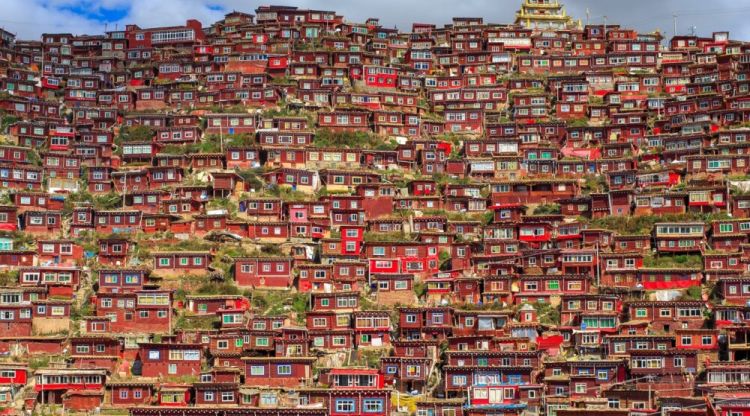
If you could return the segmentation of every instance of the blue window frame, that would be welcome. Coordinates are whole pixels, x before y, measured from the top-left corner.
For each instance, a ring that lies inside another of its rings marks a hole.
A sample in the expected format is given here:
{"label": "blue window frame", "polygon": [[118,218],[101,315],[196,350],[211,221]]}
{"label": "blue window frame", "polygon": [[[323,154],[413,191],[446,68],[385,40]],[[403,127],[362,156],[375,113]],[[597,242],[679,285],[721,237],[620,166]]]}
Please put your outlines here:
{"label": "blue window frame", "polygon": [[355,408],[356,408],[354,399],[335,399],[335,405],[336,413],[351,413],[355,412]]}
{"label": "blue window frame", "polygon": [[508,375],[507,378],[508,383],[511,384],[521,384],[522,380],[522,379],[521,375]]}
{"label": "blue window frame", "polygon": [[383,411],[383,399],[369,398],[363,399],[363,412],[368,413],[378,413]]}

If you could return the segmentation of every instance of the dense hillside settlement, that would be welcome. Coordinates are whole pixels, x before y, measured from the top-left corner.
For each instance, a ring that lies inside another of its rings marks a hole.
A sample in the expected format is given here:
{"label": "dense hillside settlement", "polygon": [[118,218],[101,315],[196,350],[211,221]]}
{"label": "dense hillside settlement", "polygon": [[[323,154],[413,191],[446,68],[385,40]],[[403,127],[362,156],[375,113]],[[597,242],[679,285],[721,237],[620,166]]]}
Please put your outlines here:
{"label": "dense hillside settlement", "polygon": [[481,17],[456,17],[448,24],[415,23],[407,29],[384,28],[376,17],[356,23],[335,12],[274,5],[232,12],[216,23],[189,20],[180,26],[143,28],[135,23],[101,34],[48,33],[28,41],[0,29],[0,414],[16,415],[76,413],[140,416],[750,416],[750,44],[718,31],[709,36],[644,33],[614,24],[584,23],[568,15],[558,0],[521,0],[514,23],[488,23]]}

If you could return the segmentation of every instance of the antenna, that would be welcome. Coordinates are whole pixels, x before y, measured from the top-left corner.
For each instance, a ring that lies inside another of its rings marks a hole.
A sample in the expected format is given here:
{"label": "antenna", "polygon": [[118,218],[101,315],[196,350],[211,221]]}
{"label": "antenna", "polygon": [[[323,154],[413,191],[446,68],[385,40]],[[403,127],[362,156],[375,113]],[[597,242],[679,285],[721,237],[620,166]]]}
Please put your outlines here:
{"label": "antenna", "polygon": [[586,8],[586,24],[588,27],[589,23],[590,16],[590,12],[589,8]]}
{"label": "antenna", "polygon": [[676,36],[677,32],[677,21],[678,17],[677,14],[674,14],[672,15],[673,19],[673,36]]}

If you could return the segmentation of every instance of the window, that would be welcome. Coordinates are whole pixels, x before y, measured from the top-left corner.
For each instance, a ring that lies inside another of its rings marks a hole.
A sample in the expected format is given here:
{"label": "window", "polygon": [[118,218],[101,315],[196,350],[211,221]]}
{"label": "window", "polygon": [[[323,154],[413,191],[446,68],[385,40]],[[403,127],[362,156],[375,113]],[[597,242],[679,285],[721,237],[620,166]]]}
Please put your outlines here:
{"label": "window", "polygon": [[261,376],[265,375],[265,367],[260,365],[252,365],[250,369],[250,374],[253,376]]}
{"label": "window", "polygon": [[268,393],[261,393],[260,396],[260,402],[262,406],[274,406],[277,404],[278,400],[277,396],[272,392]]}
{"label": "window", "polygon": [[701,315],[701,309],[699,308],[679,308],[677,312],[678,312],[678,316],[682,318],[689,317],[700,317]]}
{"label": "window", "polygon": [[643,368],[658,369],[664,367],[663,362],[663,358],[649,358],[645,357],[641,358],[631,358],[631,368]]}
{"label": "window", "polygon": [[455,386],[465,386],[467,383],[467,377],[464,375],[454,375],[452,378],[452,384]]}
{"label": "window", "polygon": [[314,318],[313,321],[313,326],[316,327],[325,327],[327,324],[327,319],[325,318]]}
{"label": "window", "polygon": [[292,371],[291,370],[291,365],[278,365],[277,368],[277,374],[280,375],[291,375]]}
{"label": "window", "polygon": [[336,413],[351,413],[355,412],[355,403],[354,399],[336,399],[335,403]]}
{"label": "window", "polygon": [[374,399],[370,398],[363,400],[362,408],[365,413],[378,413],[383,411],[383,399]]}

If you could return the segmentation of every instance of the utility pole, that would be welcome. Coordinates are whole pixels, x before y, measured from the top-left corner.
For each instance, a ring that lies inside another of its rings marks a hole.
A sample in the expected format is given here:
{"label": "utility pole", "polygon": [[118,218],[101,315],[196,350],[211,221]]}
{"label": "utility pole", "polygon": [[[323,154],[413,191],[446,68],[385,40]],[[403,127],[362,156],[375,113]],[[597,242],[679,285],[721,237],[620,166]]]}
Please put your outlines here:
{"label": "utility pole", "polygon": [[127,170],[124,171],[123,182],[123,188],[122,205],[123,210],[125,207],[126,202],[127,184]]}
{"label": "utility pole", "polygon": [[597,289],[599,292],[600,288],[600,270],[601,270],[599,254],[600,246],[598,241],[596,244],[596,266],[595,264],[596,270],[596,279]]}
{"label": "utility pole", "polygon": [[44,410],[45,394],[44,387],[44,374],[42,374],[40,375],[40,379],[41,389],[40,387],[41,393],[41,401],[42,407],[41,411],[43,412]]}
{"label": "utility pole", "polygon": [[[222,154],[223,152],[223,127],[221,121],[219,126],[220,128],[220,147]],[[228,122],[229,121],[229,117],[228,116],[224,119]]]}

